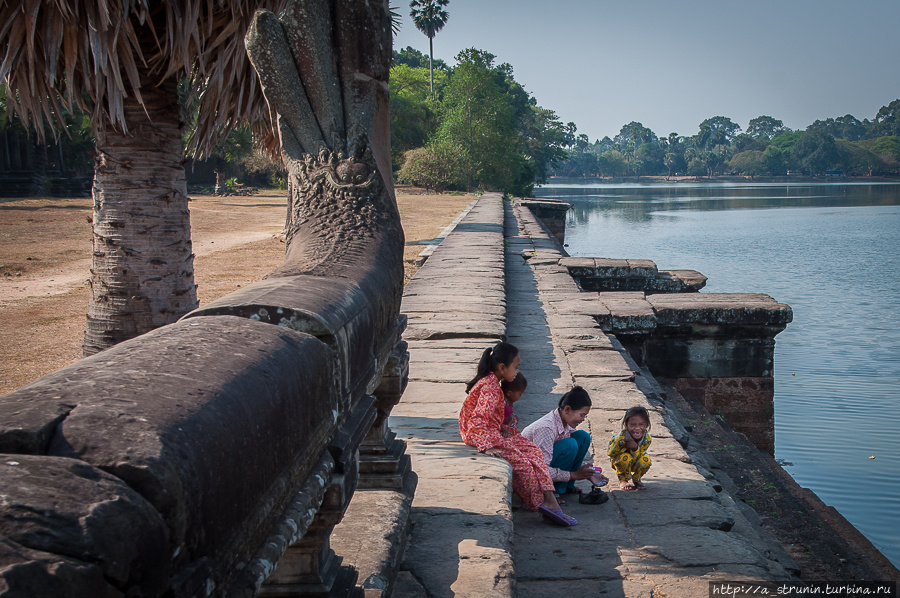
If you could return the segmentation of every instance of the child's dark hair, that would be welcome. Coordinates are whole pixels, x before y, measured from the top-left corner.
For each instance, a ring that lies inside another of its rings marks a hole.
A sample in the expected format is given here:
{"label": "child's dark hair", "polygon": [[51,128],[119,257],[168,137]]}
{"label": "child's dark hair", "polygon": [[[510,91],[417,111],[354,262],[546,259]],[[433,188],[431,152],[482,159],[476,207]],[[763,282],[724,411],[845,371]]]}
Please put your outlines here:
{"label": "child's dark hair", "polygon": [[574,386],[571,390],[565,393],[561,398],[559,402],[559,409],[561,410],[567,406],[574,411],[585,407],[589,407],[593,404],[587,391],[580,386]]}
{"label": "child's dark hair", "polygon": [[501,389],[505,392],[524,392],[527,388],[528,383],[523,374],[520,371],[511,382],[507,382],[505,379],[500,381]]}
{"label": "child's dark hair", "polygon": [[631,417],[638,416],[642,417],[647,424],[647,430],[649,430],[651,426],[650,418],[647,409],[641,406],[635,406],[628,409],[621,420],[621,426],[623,430],[626,429],[626,424]]}
{"label": "child's dark hair", "polygon": [[481,379],[495,371],[500,364],[510,365],[518,354],[518,350],[514,345],[504,342],[498,342],[494,347],[486,349],[483,353],[477,367],[476,376],[466,384],[466,393],[470,392],[472,388]]}

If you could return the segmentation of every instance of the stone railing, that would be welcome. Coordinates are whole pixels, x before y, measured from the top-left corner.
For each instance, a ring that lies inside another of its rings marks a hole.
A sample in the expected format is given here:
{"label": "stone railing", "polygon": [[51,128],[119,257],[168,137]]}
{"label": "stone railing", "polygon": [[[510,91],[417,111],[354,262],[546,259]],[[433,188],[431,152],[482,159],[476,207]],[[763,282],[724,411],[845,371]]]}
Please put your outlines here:
{"label": "stone railing", "polygon": [[16,596],[252,596],[261,591],[268,595],[328,595],[336,592],[339,565],[328,540],[357,486],[400,488],[410,467],[403,446],[386,427],[387,416],[402,394],[408,371],[408,352],[400,337],[407,321],[399,315],[403,278],[403,235],[390,177],[387,80],[390,56],[390,11],[386,1],[368,3],[336,0],[319,3],[292,3],[281,15],[258,11],[245,43],[276,120],[290,182],[285,262],[264,279],[190,313],[180,321],[111,348],[44,377],[0,399],[0,594]]}
{"label": "stone railing", "polygon": [[[372,288],[339,288],[331,296],[309,292],[312,280],[264,281],[256,289],[278,287],[282,301],[256,293],[252,286],[178,322],[78,362],[0,398],[0,510],[2,579],[11,588],[68,588],[70,595],[114,596],[139,588],[143,596],[253,595],[282,559],[276,578],[294,586],[327,586],[335,574],[327,539],[358,483],[359,447],[365,443],[369,454],[388,454],[401,461],[403,449],[377,440],[392,440],[383,422],[404,386],[408,357],[400,337],[403,321],[397,317],[379,345],[374,345]],[[378,477],[366,485],[378,487]]]}

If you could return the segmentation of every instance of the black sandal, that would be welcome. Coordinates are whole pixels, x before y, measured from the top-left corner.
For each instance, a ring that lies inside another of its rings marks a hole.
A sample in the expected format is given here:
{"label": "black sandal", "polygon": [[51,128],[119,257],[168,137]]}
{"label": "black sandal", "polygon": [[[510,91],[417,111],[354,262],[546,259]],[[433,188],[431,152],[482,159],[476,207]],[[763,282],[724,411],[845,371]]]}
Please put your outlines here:
{"label": "black sandal", "polygon": [[579,496],[579,503],[584,504],[590,504],[595,505],[602,504],[608,501],[609,497],[607,493],[603,492],[601,488],[593,485],[590,492],[585,494],[584,493]]}

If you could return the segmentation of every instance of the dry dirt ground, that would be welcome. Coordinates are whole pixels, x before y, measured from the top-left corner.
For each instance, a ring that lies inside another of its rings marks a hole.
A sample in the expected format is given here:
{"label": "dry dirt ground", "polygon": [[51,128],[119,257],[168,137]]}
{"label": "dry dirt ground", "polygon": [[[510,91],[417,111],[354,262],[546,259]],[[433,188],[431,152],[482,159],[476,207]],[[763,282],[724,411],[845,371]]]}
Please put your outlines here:
{"label": "dry dirt ground", "polygon": [[[91,198],[0,198],[0,395],[79,359],[87,306],[91,245],[90,221],[92,202]],[[263,191],[255,195],[225,197],[193,195],[190,204],[196,285],[201,305],[255,281],[282,263],[284,244],[279,237],[286,214],[285,191]],[[418,189],[398,188],[397,197],[406,238],[405,260],[408,278],[415,270],[415,257],[425,246],[418,243],[432,239],[475,198],[471,195],[427,195]]]}

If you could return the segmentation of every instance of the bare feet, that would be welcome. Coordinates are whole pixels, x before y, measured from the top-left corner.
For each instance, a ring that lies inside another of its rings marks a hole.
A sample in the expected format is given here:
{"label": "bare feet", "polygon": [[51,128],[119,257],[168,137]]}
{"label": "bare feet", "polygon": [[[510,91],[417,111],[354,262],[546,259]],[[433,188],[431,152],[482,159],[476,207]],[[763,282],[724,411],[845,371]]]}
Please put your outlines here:
{"label": "bare feet", "polygon": [[620,490],[631,490],[635,488],[629,479],[619,478],[618,482]]}
{"label": "bare feet", "polygon": [[642,482],[640,479],[633,479],[633,484],[635,489],[638,490],[642,490],[646,488],[646,487]]}
{"label": "bare feet", "polygon": [[560,505],[556,498],[554,491],[544,491],[544,501],[543,506],[545,506],[551,510],[560,510]]}

